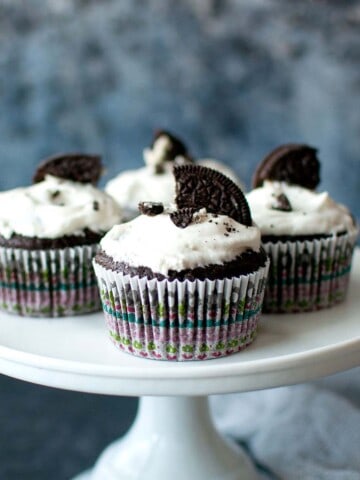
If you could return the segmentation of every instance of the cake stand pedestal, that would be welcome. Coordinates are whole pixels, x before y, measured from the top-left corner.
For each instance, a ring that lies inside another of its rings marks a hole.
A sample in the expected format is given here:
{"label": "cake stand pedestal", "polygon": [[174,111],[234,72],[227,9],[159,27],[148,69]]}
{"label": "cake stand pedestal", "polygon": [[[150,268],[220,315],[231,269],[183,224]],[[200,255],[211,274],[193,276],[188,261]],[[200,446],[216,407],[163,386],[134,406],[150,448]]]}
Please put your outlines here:
{"label": "cake stand pedestal", "polygon": [[142,396],[138,414],[133,426],[125,437],[109,446],[101,456],[92,470],[78,476],[75,480],[160,480],[194,478],[198,480],[255,480],[257,476],[250,462],[238,447],[230,444],[217,433],[210,419],[207,395],[249,391],[299,383],[345,370],[360,365],[360,252],[356,251],[349,294],[344,303],[327,310],[299,315],[268,315],[263,317],[259,337],[249,348],[242,352],[223,358],[200,362],[172,363],[137,358],[116,350],[107,339],[102,314],[56,319],[35,319],[0,314],[0,372],[19,379],[53,387],[85,392],[127,396]]}
{"label": "cake stand pedestal", "polygon": [[125,437],[111,444],[103,453],[98,460],[93,470],[78,476],[73,480],[80,480],[105,479],[109,480],[162,479],[181,480],[185,479],[218,480],[256,480],[257,476],[252,465],[240,449],[228,442],[218,434],[213,425],[210,417],[207,397],[182,397],[141,397],[139,410],[134,424]]}

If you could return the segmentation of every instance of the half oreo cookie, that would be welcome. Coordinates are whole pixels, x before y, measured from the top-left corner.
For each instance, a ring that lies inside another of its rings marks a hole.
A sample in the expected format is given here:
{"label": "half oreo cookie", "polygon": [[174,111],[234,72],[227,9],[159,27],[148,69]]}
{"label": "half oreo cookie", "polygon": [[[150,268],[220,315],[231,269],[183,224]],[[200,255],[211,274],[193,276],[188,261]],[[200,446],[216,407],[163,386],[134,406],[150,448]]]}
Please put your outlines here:
{"label": "half oreo cookie", "polygon": [[207,212],[216,214],[227,215],[243,225],[252,226],[252,221],[250,211],[247,201],[243,193],[235,183],[226,176],[215,170],[203,166],[195,165],[174,166],[174,174],[176,182],[176,193],[175,202],[179,210],[186,208],[199,210],[206,207]]}
{"label": "half oreo cookie", "polygon": [[303,144],[286,144],[278,147],[268,154],[256,169],[253,179],[253,187],[256,188],[261,186],[265,180],[273,180],[301,186],[312,190],[316,188],[320,181],[320,164],[317,155],[317,149]]}
{"label": "half oreo cookie", "polygon": [[96,184],[100,178],[103,170],[103,166],[101,162],[101,157],[96,155],[91,155],[79,153],[69,153],[65,154],[59,154],[45,159],[38,167],[33,178],[33,182],[36,183],[43,181],[46,175],[51,175],[76,182]]}

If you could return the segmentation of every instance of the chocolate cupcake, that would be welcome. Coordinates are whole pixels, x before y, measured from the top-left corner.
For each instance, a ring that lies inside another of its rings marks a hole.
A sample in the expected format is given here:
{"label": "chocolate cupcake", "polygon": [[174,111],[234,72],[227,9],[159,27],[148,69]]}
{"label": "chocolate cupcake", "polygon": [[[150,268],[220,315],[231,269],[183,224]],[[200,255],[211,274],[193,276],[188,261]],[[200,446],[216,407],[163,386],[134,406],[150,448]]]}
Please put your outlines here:
{"label": "chocolate cupcake", "polygon": [[94,267],[99,283],[105,318],[111,339],[118,348],[129,353],[147,358],[178,361],[211,359],[237,352],[251,343],[257,332],[268,267],[268,260],[261,246],[259,229],[253,225],[249,208],[242,192],[232,181],[220,173],[202,166],[184,165],[174,167],[176,186],[175,208],[169,208],[159,203],[143,202],[139,205],[141,215],[127,223],[115,226],[101,239],[101,249],[94,259]]}
{"label": "chocolate cupcake", "polygon": [[152,202],[159,202],[168,204],[174,201],[174,193],[175,187],[174,178],[172,172],[174,165],[190,164],[194,163],[212,168],[221,172],[232,179],[235,183],[241,187],[241,182],[232,170],[216,160],[210,159],[197,159],[195,162],[183,141],[178,138],[169,132],[164,130],[160,130],[155,133],[152,143],[149,148],[144,149],[143,156],[144,156],[145,166],[141,168],[124,171],[108,182],[105,187],[106,192],[110,194],[116,200],[123,210],[127,218],[131,219],[138,215],[138,206],[139,202],[144,200]]}
{"label": "chocolate cupcake", "polygon": [[100,157],[80,154],[67,154],[52,157],[41,164],[34,176],[34,185],[22,188],[18,188],[0,193],[0,309],[25,316],[42,316],[53,317],[78,314],[100,310],[100,302],[91,262],[98,248],[98,244],[104,233],[121,220],[121,210],[112,198],[94,186],[101,174],[102,167]]}
{"label": "chocolate cupcake", "polygon": [[329,307],[344,300],[347,291],[353,251],[357,235],[357,227],[352,216],[346,207],[335,202],[327,192],[315,192],[320,180],[320,166],[315,149],[306,145],[289,144],[278,147],[266,157],[256,170],[253,181],[254,189],[247,196],[254,220],[261,230],[263,245],[271,260],[269,279],[264,302],[264,312],[303,312]]}

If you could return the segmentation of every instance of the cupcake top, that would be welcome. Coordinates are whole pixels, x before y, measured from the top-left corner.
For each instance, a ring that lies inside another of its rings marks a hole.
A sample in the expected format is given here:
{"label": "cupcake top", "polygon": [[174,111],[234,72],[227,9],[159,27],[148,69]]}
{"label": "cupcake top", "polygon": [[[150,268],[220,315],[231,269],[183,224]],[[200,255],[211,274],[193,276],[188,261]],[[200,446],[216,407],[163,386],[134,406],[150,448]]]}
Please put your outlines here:
{"label": "cupcake top", "polygon": [[327,192],[318,192],[314,190],[320,181],[319,176],[320,166],[316,154],[316,149],[305,145],[289,144],[277,148],[266,157],[256,170],[253,181],[255,188],[246,195],[255,221],[264,236],[296,236],[319,235],[332,235],[347,232],[357,231],[354,221],[348,209],[343,205],[336,203]]}
{"label": "cupcake top", "polygon": [[[144,149],[143,153],[145,166],[141,168],[125,171],[121,173],[113,179],[109,181],[105,187],[106,192],[113,196],[120,206],[125,210],[129,217],[137,213],[138,203],[143,200],[154,202],[158,202],[169,203],[173,201],[175,186],[174,178],[172,174],[174,165],[191,164],[193,160],[183,142],[168,131],[160,130],[156,134],[150,147]],[[231,169],[212,159],[201,159],[196,161],[197,164],[203,165],[220,171],[231,178],[235,183],[241,184]]]}
{"label": "cupcake top", "polygon": [[76,154],[69,154],[53,157],[40,165],[34,177],[35,184],[28,187],[18,188],[0,193],[0,235],[8,240],[14,235],[51,239],[71,235],[82,235],[86,229],[97,233],[104,233],[121,220],[121,209],[111,197],[94,186],[101,173],[101,163],[99,157]]}
{"label": "cupcake top", "polygon": [[130,222],[113,227],[107,235],[101,240],[101,247],[107,255],[117,262],[122,262],[135,267],[145,266],[156,272],[167,275],[170,270],[180,271],[215,264],[221,264],[232,260],[249,249],[258,251],[260,247],[260,233],[256,227],[247,227],[225,215],[212,214],[203,209],[192,215],[191,223],[185,228],[178,227],[173,222],[169,213],[165,212],[154,217],[141,215]]}
{"label": "cupcake top", "polygon": [[243,193],[234,183],[219,172],[197,165],[183,165],[174,167],[176,186],[176,208],[166,208],[160,203],[142,202],[139,207],[142,215],[127,223],[113,227],[101,241],[101,250],[116,263],[136,267],[145,267],[166,277],[170,271],[180,271],[213,265],[220,265],[232,261],[246,252],[260,252],[260,230],[253,225],[249,209]]}

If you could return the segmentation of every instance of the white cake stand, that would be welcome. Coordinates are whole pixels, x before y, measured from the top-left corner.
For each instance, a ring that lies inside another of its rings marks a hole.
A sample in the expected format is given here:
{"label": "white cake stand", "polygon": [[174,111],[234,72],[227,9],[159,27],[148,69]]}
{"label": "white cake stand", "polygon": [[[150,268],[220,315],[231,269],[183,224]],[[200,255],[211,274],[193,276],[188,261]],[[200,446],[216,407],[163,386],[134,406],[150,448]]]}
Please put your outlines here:
{"label": "white cake stand", "polygon": [[349,295],[345,303],[328,310],[300,315],[264,316],[258,339],[247,350],[225,358],[200,362],[179,363],[163,362],[136,358],[116,350],[107,339],[102,314],[60,319],[29,319],[0,314],[0,372],[19,379],[53,387],[86,392],[119,395],[143,396],[135,423],[125,437],[109,446],[101,456],[92,470],[76,477],[76,480],[176,480],[185,479],[208,480],[255,480],[257,476],[251,464],[243,453],[223,439],[215,430],[210,419],[207,396],[211,394],[247,391],[299,383],[354,367],[360,365],[360,251],[356,251]]}

